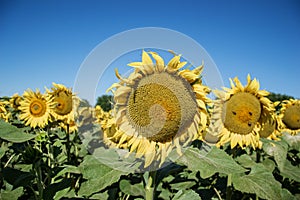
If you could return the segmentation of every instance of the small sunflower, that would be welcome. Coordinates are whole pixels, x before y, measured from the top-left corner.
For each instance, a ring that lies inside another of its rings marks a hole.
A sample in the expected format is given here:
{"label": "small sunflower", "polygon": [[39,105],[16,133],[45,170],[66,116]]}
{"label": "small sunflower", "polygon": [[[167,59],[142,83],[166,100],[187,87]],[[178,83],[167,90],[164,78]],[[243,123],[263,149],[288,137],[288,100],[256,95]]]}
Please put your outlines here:
{"label": "small sunflower", "polygon": [[10,106],[15,109],[17,110],[20,105],[20,101],[22,100],[22,97],[17,93],[15,94],[10,98],[9,103],[10,101]]}
{"label": "small sunflower", "polygon": [[46,126],[51,119],[50,109],[53,107],[53,103],[52,103],[50,98],[45,95],[41,94],[39,90],[36,90],[36,92],[33,91],[29,89],[23,93],[23,98],[20,102],[19,110],[21,111],[21,114],[19,115],[20,119],[26,122],[25,125],[27,126],[29,125],[34,128],[38,126],[38,127],[42,128]]}
{"label": "small sunflower", "polygon": [[[164,61],[157,53],[153,52],[146,53],[144,50],[142,53],[142,62],[135,62],[127,64],[136,69],[130,74],[128,78],[122,78],[116,69],[116,75],[121,82],[113,84],[111,88],[115,88],[114,95],[115,107],[112,115],[116,117],[110,121],[116,127],[116,131],[112,137],[118,144],[119,147],[123,146],[129,149],[130,152],[135,152],[138,159],[144,156],[145,160],[144,168],[156,161],[162,164],[174,146],[180,156],[181,154],[181,147],[186,145],[194,139],[198,138],[206,128],[207,124],[208,116],[206,104],[210,102],[206,95],[210,92],[209,88],[202,85],[200,75],[204,66],[200,66],[192,70],[188,69],[179,70],[187,64],[180,61],[181,55],[176,55],[165,65]],[[155,62],[154,64],[152,58]]]}
{"label": "small sunflower", "polygon": [[76,100],[75,96],[72,92],[71,89],[66,88],[64,85],[60,84],[53,83],[54,88],[53,86],[51,89],[52,91],[47,90],[48,96],[53,99],[54,104],[55,102],[55,107],[51,110],[51,114],[53,115],[56,120],[60,120],[65,121],[68,123],[70,123],[75,120],[74,119],[75,110],[74,106],[78,105],[77,104],[76,102],[74,105],[75,100]]}
{"label": "small sunflower", "polygon": [[284,131],[290,133],[291,135],[295,135],[300,132],[300,100],[294,99],[289,99],[291,100],[286,100],[282,101],[280,112],[279,116],[278,114],[279,120],[279,126],[281,131]]}
{"label": "small sunflower", "polygon": [[65,129],[66,133],[72,133],[78,131],[78,127],[75,121],[72,120],[67,122],[67,120],[62,121],[64,122],[60,122],[60,126],[64,131]]}
{"label": "small sunflower", "polygon": [[[101,126],[101,129],[103,133],[102,138],[104,143],[108,146],[113,147],[117,147],[118,145],[117,140],[113,138],[113,137],[116,132],[116,126],[115,119],[112,115],[112,110],[108,112],[106,112],[98,105],[94,108],[96,120]],[[123,145],[122,147],[124,147]]]}
{"label": "small sunflower", "polygon": [[221,146],[230,141],[231,148],[234,148],[237,144],[243,148],[250,145],[254,148],[261,147],[262,144],[259,139],[260,138],[259,133],[262,121],[274,111],[274,106],[266,96],[270,93],[264,90],[259,90],[259,82],[255,79],[251,80],[250,74],[247,78],[247,85],[243,86],[236,76],[236,78],[230,80],[231,88],[224,88],[225,91],[215,91],[217,98],[215,102],[215,107],[211,118],[212,122],[212,126],[209,130],[214,132],[219,135],[220,139],[216,146]]}
{"label": "small sunflower", "polygon": [[10,115],[11,114],[7,111],[6,106],[7,102],[6,101],[4,102],[5,101],[0,101],[0,119],[4,119],[7,123]]}

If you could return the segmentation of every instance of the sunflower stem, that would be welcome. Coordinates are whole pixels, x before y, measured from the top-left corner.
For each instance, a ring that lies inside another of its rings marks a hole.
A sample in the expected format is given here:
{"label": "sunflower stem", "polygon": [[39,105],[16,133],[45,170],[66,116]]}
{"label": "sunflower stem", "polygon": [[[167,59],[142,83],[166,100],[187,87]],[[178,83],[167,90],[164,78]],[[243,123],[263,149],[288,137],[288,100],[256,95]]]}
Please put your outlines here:
{"label": "sunflower stem", "polygon": [[227,178],[227,182],[226,195],[226,200],[230,200],[232,196],[232,182],[231,177],[232,179],[232,174],[229,174]]}
{"label": "sunflower stem", "polygon": [[156,171],[151,171],[149,172],[148,181],[145,188],[145,193],[146,193],[145,197],[147,197],[144,199],[149,200],[153,200],[155,196],[155,192],[156,186],[155,184],[156,180]]}
{"label": "sunflower stem", "polygon": [[67,124],[67,131],[66,135],[67,133],[66,140],[67,138],[66,145],[67,157],[67,161],[70,162],[71,160],[71,158],[70,153],[71,155],[70,150],[70,139],[69,128],[69,124]]}
{"label": "sunflower stem", "polygon": [[37,180],[38,194],[38,199],[42,200],[43,198],[43,189],[44,191],[42,179],[41,163],[40,161],[36,161],[38,162],[34,163],[34,169],[36,173],[37,177],[36,176]]}

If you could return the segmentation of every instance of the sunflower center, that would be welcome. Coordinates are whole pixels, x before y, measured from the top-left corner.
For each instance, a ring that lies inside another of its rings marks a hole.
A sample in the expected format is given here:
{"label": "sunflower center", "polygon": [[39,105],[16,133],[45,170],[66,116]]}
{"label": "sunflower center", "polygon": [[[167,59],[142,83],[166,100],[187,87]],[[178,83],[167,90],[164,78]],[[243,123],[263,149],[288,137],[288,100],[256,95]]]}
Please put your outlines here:
{"label": "sunflower center", "polygon": [[300,105],[292,105],[285,110],[283,120],[284,124],[289,128],[293,130],[295,130],[300,129]]}
{"label": "sunflower center", "polygon": [[44,115],[46,111],[46,103],[42,101],[37,99],[38,100],[34,100],[30,105],[30,112],[33,116],[38,117],[40,117]]}
{"label": "sunflower center", "polygon": [[56,102],[56,106],[54,110],[57,114],[61,115],[65,115],[70,113],[72,110],[72,95],[66,94],[66,92],[62,91],[63,92],[59,92],[57,96],[54,98],[54,102]]}
{"label": "sunflower center", "polygon": [[162,142],[170,141],[175,135],[183,130],[194,121],[193,119],[197,111],[197,106],[194,94],[190,92],[192,90],[185,80],[175,75],[165,72],[160,73],[156,73],[142,78],[136,85],[130,94],[128,101],[128,110],[127,115],[130,123],[139,134],[153,141]]}
{"label": "sunflower center", "polygon": [[257,121],[259,120],[261,112],[261,105],[259,100],[253,95],[249,93],[244,92],[240,92],[240,93],[235,94],[226,102],[224,107],[223,110],[223,114],[222,119],[225,126],[229,131],[236,133],[245,135],[251,132],[253,129]]}

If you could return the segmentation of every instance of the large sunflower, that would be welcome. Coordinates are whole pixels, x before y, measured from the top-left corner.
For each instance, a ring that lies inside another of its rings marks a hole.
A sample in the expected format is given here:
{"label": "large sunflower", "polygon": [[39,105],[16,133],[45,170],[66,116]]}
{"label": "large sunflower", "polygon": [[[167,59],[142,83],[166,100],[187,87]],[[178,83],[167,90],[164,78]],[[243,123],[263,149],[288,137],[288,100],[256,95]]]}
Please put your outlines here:
{"label": "large sunflower", "polygon": [[41,94],[39,90],[36,90],[36,92],[33,92],[33,91],[29,89],[23,93],[23,98],[20,102],[19,110],[21,111],[21,114],[19,115],[20,119],[26,121],[25,125],[27,126],[29,125],[34,128],[38,126],[38,127],[42,128],[46,126],[51,119],[50,109],[53,107],[53,104],[48,96]]}
{"label": "large sunflower", "polygon": [[221,146],[230,141],[231,148],[234,148],[237,144],[243,148],[250,145],[254,148],[261,147],[261,143],[259,140],[259,131],[262,126],[262,122],[266,120],[274,110],[274,107],[270,100],[266,97],[269,93],[264,90],[259,90],[259,82],[255,79],[251,80],[250,74],[247,78],[247,85],[243,86],[236,76],[236,78],[230,80],[231,88],[224,88],[225,91],[215,91],[217,98],[214,105],[215,105],[213,114],[211,119],[212,121],[212,127],[208,130],[213,131],[212,134],[218,134],[220,139],[216,146]]}
{"label": "large sunflower", "polygon": [[54,103],[55,103],[55,108],[51,109],[51,113],[55,118],[57,120],[61,120],[65,122],[63,123],[68,123],[72,124],[74,121],[75,114],[74,110],[77,110],[74,107],[78,105],[76,102],[76,96],[72,93],[71,89],[66,88],[64,85],[60,84],[53,83],[53,88],[52,86],[51,91],[47,89],[47,93],[50,98],[52,98]]}
{"label": "large sunflower", "polygon": [[281,131],[284,131],[290,133],[291,135],[295,135],[300,132],[300,100],[292,99],[288,100],[284,100],[281,104],[280,114],[278,115],[279,119],[279,127]]}
{"label": "large sunflower", "polygon": [[[203,66],[200,66],[192,70],[189,69],[179,70],[187,64],[180,61],[181,55],[176,55],[165,65],[164,61],[157,53],[153,52],[146,53],[144,50],[142,53],[142,62],[134,62],[127,65],[135,68],[134,72],[130,74],[128,78],[122,78],[116,69],[116,75],[121,81],[112,85],[112,88],[115,88],[114,95],[115,106],[114,111],[116,131],[112,138],[118,142],[118,146],[122,146],[128,148],[130,152],[135,152],[137,158],[144,156],[145,160],[145,168],[155,161],[160,161],[160,166],[164,161],[174,146],[180,156],[181,154],[181,147],[186,145],[194,139],[198,138],[207,125],[207,112],[206,103],[210,102],[206,96],[210,91],[207,86],[203,86],[200,76]],[[155,62],[154,64],[152,58]]]}

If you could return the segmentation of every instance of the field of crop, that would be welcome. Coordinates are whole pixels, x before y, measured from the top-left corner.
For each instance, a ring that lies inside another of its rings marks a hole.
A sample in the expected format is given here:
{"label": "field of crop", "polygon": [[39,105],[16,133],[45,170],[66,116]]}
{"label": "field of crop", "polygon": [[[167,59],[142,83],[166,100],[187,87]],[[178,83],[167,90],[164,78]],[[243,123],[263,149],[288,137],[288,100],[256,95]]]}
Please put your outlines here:
{"label": "field of crop", "polygon": [[[202,83],[201,76],[203,66],[188,68],[179,55],[175,55],[170,61],[166,62],[156,53],[143,51],[141,61],[128,64],[136,70],[128,77],[123,77],[116,73],[121,82],[112,85],[113,101],[114,108],[107,111],[99,106],[90,106],[86,101],[81,99],[64,85],[53,83],[52,87],[43,93],[28,89],[21,95],[17,94],[11,97],[0,97],[0,170],[0,199],[113,199],[127,200],[136,199],[191,199],[270,199],[274,200],[285,199],[300,199],[300,100],[294,99],[271,101],[269,92],[260,89],[259,81],[248,76],[246,85],[242,85],[238,78],[230,79],[231,87],[213,91]],[[212,100],[207,96],[212,92],[217,97]]]}

